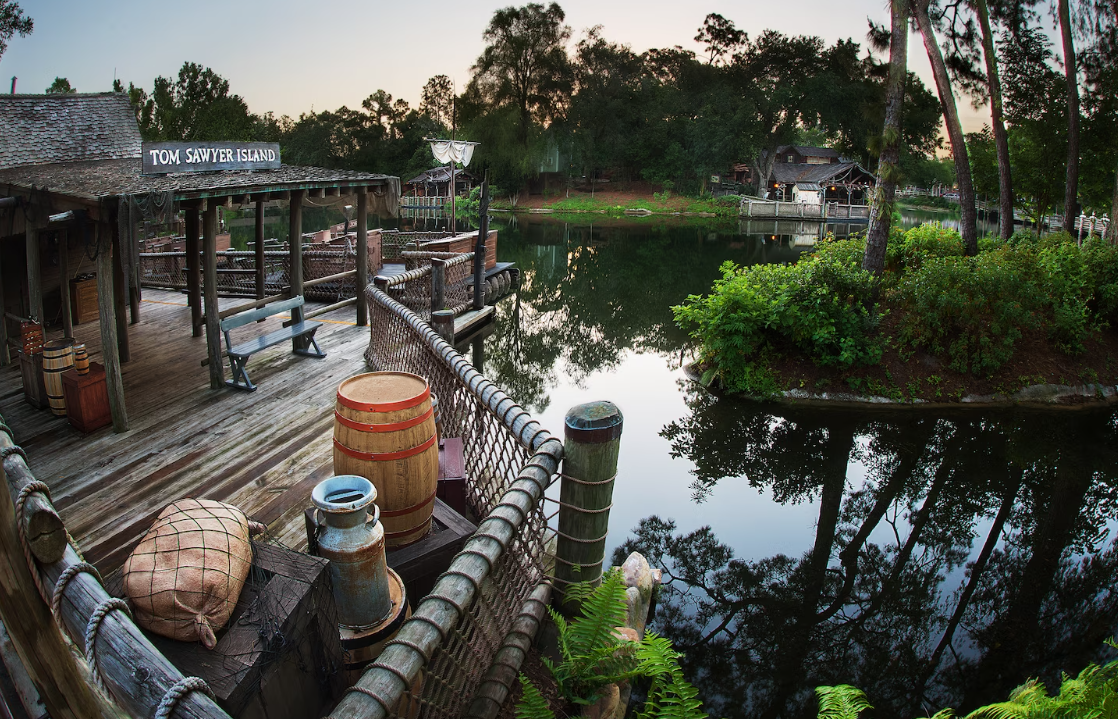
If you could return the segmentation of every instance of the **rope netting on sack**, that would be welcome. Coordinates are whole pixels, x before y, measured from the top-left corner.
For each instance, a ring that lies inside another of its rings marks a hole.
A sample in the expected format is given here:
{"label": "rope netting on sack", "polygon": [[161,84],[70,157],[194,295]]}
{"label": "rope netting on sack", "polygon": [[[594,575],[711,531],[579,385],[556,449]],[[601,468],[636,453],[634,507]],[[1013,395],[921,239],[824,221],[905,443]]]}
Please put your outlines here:
{"label": "rope netting on sack", "polygon": [[[372,341],[364,356],[371,370],[406,371],[425,377],[438,398],[444,436],[462,438],[468,483],[467,502],[476,516],[484,518],[453,562],[377,661],[342,700],[332,716],[341,718],[494,716],[516,672],[506,659],[528,614],[538,612],[547,595],[547,523],[542,507],[543,494],[556,478],[563,452],[562,443],[550,435],[529,413],[478,372],[415,313],[375,286],[367,289]],[[502,677],[502,687],[494,688],[494,677]]]}

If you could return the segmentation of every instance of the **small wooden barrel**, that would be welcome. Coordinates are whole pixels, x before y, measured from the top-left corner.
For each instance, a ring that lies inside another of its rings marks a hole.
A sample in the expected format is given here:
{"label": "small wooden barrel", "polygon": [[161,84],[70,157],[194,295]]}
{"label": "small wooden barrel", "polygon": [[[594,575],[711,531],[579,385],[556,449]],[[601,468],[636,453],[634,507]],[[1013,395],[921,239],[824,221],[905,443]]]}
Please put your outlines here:
{"label": "small wooden barrel", "polygon": [[357,475],[370,479],[376,489],[388,548],[405,546],[423,538],[430,529],[437,487],[438,465],[438,449],[429,387],[425,379],[415,375],[397,372],[377,372],[358,375],[343,382],[338,389],[335,413],[333,464],[335,475]]}
{"label": "small wooden barrel", "polygon": [[85,345],[84,343],[79,343],[74,345],[73,351],[74,365],[77,374],[82,375],[88,374],[89,370],[89,360]]}
{"label": "small wooden barrel", "polygon": [[62,372],[74,366],[72,338],[47,342],[43,347],[43,366],[45,387],[51,411],[58,416],[66,416],[66,406],[61,376]]}

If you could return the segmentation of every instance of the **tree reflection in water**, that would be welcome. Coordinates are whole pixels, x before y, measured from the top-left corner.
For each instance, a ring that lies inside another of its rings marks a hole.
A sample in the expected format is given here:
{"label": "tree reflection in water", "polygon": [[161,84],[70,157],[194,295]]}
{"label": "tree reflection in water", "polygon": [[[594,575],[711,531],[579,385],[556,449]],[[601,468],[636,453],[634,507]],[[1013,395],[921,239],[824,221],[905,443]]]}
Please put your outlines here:
{"label": "tree reflection in water", "polygon": [[[1118,576],[1118,554],[1110,535],[1118,509],[1117,414],[1106,411],[1033,412],[891,413],[761,405],[725,400],[688,388],[690,415],[663,428],[675,454],[694,464],[693,495],[701,502],[718,482],[739,477],[780,504],[811,502],[818,506],[814,545],[801,557],[739,558],[707,528],[681,535],[669,518],[647,517],[614,556],[615,563],[635,549],[668,571],[653,627],[686,651],[686,667],[713,716],[802,717],[815,716],[814,686],[849,682],[866,690],[879,716],[915,717],[949,705],[965,711],[1000,698],[1031,675],[1058,684],[1061,669],[1074,673],[1099,655],[1118,618],[1118,598],[1112,590]],[[865,466],[865,481],[848,477],[849,461]]]}

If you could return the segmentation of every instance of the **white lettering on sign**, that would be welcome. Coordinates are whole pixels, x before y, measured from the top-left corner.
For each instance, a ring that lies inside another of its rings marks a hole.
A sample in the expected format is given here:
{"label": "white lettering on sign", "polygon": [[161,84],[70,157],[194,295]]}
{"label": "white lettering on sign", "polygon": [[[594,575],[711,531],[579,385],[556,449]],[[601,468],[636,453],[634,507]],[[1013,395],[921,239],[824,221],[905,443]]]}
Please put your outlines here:
{"label": "white lettering on sign", "polygon": [[280,166],[280,150],[275,143],[233,142],[162,142],[149,144],[145,143],[143,149],[143,172],[149,174],[163,174],[177,172],[202,172],[220,170],[243,170],[272,169]]}

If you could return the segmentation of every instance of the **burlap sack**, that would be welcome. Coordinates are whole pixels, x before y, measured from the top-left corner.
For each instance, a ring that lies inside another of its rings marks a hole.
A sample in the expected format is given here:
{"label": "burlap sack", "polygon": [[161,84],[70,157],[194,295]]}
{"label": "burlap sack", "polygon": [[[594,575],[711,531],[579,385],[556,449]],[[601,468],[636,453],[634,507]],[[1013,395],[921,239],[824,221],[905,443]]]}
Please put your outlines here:
{"label": "burlap sack", "polygon": [[[124,590],[132,606],[136,624],[162,636],[185,641],[200,641],[211,650],[216,644],[215,633],[226,624],[237,602],[251,566],[250,523],[240,510],[219,501],[182,499],[166,507],[126,561],[123,568]],[[253,532],[263,528],[251,522]]]}

